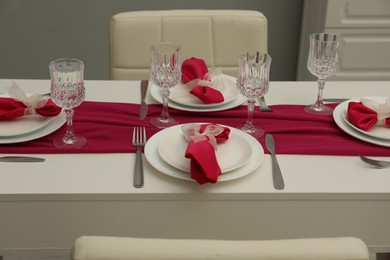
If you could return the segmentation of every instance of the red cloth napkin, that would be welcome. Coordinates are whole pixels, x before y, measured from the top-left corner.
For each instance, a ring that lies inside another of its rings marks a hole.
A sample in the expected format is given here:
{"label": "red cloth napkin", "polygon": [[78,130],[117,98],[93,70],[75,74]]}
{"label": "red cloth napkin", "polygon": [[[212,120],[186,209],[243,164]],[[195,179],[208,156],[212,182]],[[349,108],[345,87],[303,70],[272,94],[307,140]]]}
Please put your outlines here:
{"label": "red cloth napkin", "polygon": [[203,59],[198,59],[193,57],[189,59],[186,59],[182,64],[182,79],[183,83],[187,83],[192,80],[197,78],[199,79],[203,79],[204,77],[208,72],[208,68]]}
{"label": "red cloth napkin", "polygon": [[[367,131],[372,128],[372,127],[378,123],[378,116],[377,112],[372,109],[365,106],[360,102],[349,102],[348,105],[347,113],[349,121],[358,128],[362,130]],[[386,118],[385,120],[385,124],[390,126],[390,118]]]}
{"label": "red cloth napkin", "polygon": [[35,108],[28,108],[24,103],[15,100],[11,98],[0,98],[0,120],[8,120],[17,118],[25,115],[34,114],[31,110],[35,110],[35,113],[44,116],[56,116],[61,112],[61,108],[54,104],[52,100],[48,99],[42,107],[34,109]]}
{"label": "red cloth napkin", "polygon": [[[190,164],[190,168],[191,178],[195,180],[200,184],[209,183],[216,183],[219,175],[221,175],[221,170],[216,157],[215,150],[214,146],[210,142],[210,136],[205,135],[203,140],[199,141],[195,140],[190,141],[187,148],[185,153],[185,157],[191,159]],[[222,127],[222,132],[215,136],[214,136],[217,143],[224,142],[229,139],[230,129],[226,127]],[[203,133],[208,126],[213,126],[213,124],[204,124],[200,126],[199,132]]]}
{"label": "red cloth napkin", "polygon": [[220,103],[224,101],[224,97],[221,92],[213,88],[206,86],[196,86],[189,92],[199,98],[203,103],[207,104]]}
{"label": "red cloth napkin", "polygon": [[[182,65],[182,82],[187,83],[191,81],[196,79],[205,80],[205,75],[209,72],[207,67],[203,59],[199,59],[192,57],[192,58],[185,60]],[[224,97],[221,92],[209,86],[197,85],[189,92],[199,98],[203,103],[207,104],[220,103],[224,101]]]}

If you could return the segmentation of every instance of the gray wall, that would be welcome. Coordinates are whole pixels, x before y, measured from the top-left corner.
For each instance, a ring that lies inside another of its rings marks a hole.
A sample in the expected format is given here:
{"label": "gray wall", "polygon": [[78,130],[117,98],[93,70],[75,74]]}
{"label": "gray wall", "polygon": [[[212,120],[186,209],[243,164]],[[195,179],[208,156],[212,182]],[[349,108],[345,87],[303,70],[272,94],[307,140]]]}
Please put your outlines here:
{"label": "gray wall", "polygon": [[160,0],[4,0],[0,0],[0,78],[12,78],[41,79],[49,78],[48,64],[51,60],[61,57],[77,57],[86,63],[85,79],[109,79],[109,61],[108,28],[110,18],[115,14],[121,12],[135,10],[180,9],[240,9],[259,10],[267,17],[269,29],[269,52],[273,59],[271,70],[271,81],[286,81],[295,80],[298,56],[303,0]]}

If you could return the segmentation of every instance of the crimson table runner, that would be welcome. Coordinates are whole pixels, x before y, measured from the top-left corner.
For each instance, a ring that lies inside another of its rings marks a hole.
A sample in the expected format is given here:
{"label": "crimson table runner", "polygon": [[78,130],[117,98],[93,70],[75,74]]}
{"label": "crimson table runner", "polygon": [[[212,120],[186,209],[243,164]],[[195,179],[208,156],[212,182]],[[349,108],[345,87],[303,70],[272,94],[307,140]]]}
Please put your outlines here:
{"label": "crimson table runner", "polygon": [[[148,138],[160,130],[149,124],[150,117],[158,116],[161,112],[161,105],[149,105],[148,117],[142,121],[138,119],[139,104],[96,102],[87,101],[75,109],[74,120],[74,131],[87,137],[87,143],[84,147],[76,149],[60,149],[53,146],[52,141],[58,135],[63,135],[65,131],[65,125],[55,132],[39,139],[15,144],[0,144],[0,153],[30,154],[69,153],[119,153],[136,152],[131,143],[132,132],[135,125],[146,126]],[[347,134],[336,126],[332,116],[316,115],[305,113],[302,105],[272,105],[273,112],[266,113],[255,110],[254,115],[254,123],[264,129],[266,133],[273,133],[276,145],[276,154],[349,155],[365,155],[390,156],[390,148],[367,143],[359,140]],[[247,115],[247,106],[241,106],[225,111],[201,113],[181,111],[170,108],[169,113],[182,123],[199,122],[216,123],[234,127],[245,122]],[[257,140],[265,147],[264,136]]]}

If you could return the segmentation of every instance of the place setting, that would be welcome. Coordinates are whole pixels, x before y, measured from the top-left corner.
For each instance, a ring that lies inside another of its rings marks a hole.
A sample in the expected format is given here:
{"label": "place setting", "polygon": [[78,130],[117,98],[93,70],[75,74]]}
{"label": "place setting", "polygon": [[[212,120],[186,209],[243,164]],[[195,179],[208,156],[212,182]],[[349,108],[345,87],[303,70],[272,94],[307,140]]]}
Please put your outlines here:
{"label": "place setting", "polygon": [[[225,110],[239,106],[247,100],[239,93],[239,91],[236,86],[236,78],[222,73],[221,68],[213,68],[209,70],[203,59],[193,57],[183,61],[182,65],[180,68],[182,77],[177,84],[170,90],[169,101],[169,106],[179,110],[193,112],[209,112]],[[163,99],[157,84],[152,84],[150,91],[152,97],[158,102],[163,103]]]}
{"label": "place setting", "polygon": [[[348,134],[362,141],[386,147],[390,147],[390,120],[386,120],[390,115],[390,103],[388,97],[362,97],[343,100],[333,109],[333,108],[324,104],[323,94],[326,78],[336,73],[339,62],[339,56],[340,36],[329,33],[315,33],[310,36],[310,44],[307,67],[312,74],[318,78],[318,95],[315,103],[304,108],[306,112],[319,115],[332,115],[334,120],[338,127]],[[339,102],[339,99],[327,99],[331,102]]]}
{"label": "place setting", "polygon": [[[150,120],[151,125],[162,129],[150,137],[145,144],[144,151],[145,157],[150,164],[161,173],[178,179],[195,182],[199,184],[212,183],[228,181],[243,177],[253,172],[257,169],[264,159],[264,151],[260,142],[256,139],[264,134],[264,131],[257,129],[249,117],[243,126],[232,127],[215,123],[198,122],[186,123],[180,123],[177,118],[172,118],[168,112],[168,106],[182,111],[199,112],[222,111],[241,105],[249,100],[253,101],[248,107],[248,115],[253,109],[255,99],[263,95],[268,91],[269,79],[270,55],[254,52],[247,52],[241,55],[243,60],[240,65],[241,80],[223,74],[220,69],[208,69],[203,59],[191,57],[180,64],[181,47],[167,42],[151,46],[151,84],[150,92],[155,99],[164,105],[161,116]],[[258,79],[252,75],[257,75]]]}
{"label": "place setting", "polygon": [[8,93],[0,96],[1,101],[0,112],[0,122],[1,126],[0,131],[0,144],[8,144],[24,142],[40,138],[53,132],[60,128],[65,122],[65,113],[51,100],[49,95],[35,94],[25,93],[21,87],[15,82],[13,82],[7,89]]}
{"label": "place setting", "polygon": [[[152,136],[147,142],[145,148],[145,157],[152,166],[165,175],[184,180],[193,181],[197,181],[201,184],[208,182],[212,183],[233,180],[247,175],[251,173],[260,165],[264,158],[264,151],[260,143],[253,137],[237,129],[219,125],[203,123],[191,123],[176,126],[165,129]],[[217,128],[228,129],[229,133],[223,143],[219,144],[215,147],[208,143],[208,137],[215,136],[211,133],[205,132],[201,132],[199,128],[206,128],[206,126]],[[186,133],[193,131],[203,142],[199,141],[194,141],[190,142],[193,147],[190,155],[188,149],[190,139],[186,138]],[[198,176],[199,175],[213,176],[205,179]]]}
{"label": "place setting", "polygon": [[53,146],[60,148],[81,148],[86,142],[86,138],[80,135],[75,134],[73,130],[73,120],[74,108],[80,105],[85,100],[85,93],[83,73],[84,73],[84,63],[79,60],[71,58],[62,58],[51,61],[49,65],[51,80],[50,92],[45,94],[36,94],[26,93],[21,86],[14,82],[7,88],[7,94],[1,95],[0,114],[0,144],[9,144],[20,143],[35,140],[49,135],[57,131],[66,123],[67,126],[65,135],[59,135],[53,139]]}

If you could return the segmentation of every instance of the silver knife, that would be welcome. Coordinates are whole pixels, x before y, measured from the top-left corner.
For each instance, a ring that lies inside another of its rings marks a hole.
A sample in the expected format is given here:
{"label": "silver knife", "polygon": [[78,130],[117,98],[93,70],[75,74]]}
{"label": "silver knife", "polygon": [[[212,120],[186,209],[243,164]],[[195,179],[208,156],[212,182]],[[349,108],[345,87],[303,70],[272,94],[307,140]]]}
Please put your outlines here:
{"label": "silver knife", "polygon": [[46,160],[43,158],[34,157],[16,156],[6,156],[4,157],[0,157],[0,162],[43,162]]}
{"label": "silver knife", "polygon": [[148,86],[148,80],[142,80],[141,83],[141,102],[139,114],[139,119],[143,120],[146,116],[147,115],[148,107],[145,101],[145,97],[147,92]]}
{"label": "silver knife", "polygon": [[326,102],[334,102],[338,103],[336,102],[340,103],[349,100],[346,98],[324,98],[323,101]]}
{"label": "silver knife", "polygon": [[270,134],[266,134],[266,147],[269,152],[270,152],[272,160],[272,166],[273,178],[274,188],[280,190],[284,189],[285,186],[282,174],[276,157],[275,152],[275,146],[273,136]]}

